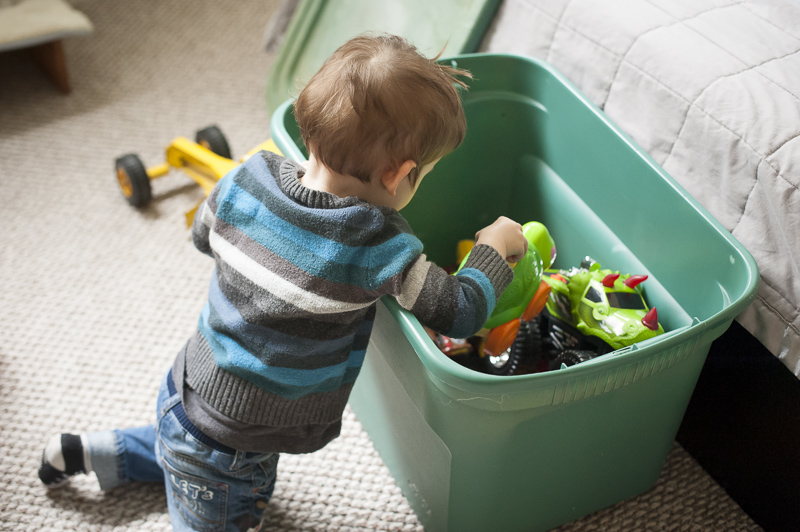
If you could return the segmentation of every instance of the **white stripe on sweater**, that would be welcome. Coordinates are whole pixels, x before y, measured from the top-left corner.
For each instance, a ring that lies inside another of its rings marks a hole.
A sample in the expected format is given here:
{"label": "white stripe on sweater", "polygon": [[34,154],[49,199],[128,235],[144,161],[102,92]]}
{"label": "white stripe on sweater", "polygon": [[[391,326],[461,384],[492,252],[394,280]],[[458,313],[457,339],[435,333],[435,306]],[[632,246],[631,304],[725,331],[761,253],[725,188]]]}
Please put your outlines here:
{"label": "white stripe on sweater", "polygon": [[404,308],[408,310],[412,309],[421,292],[428,274],[431,264],[423,253],[412,267],[403,283],[400,294],[397,298],[398,303]]}
{"label": "white stripe on sweater", "polygon": [[373,303],[353,303],[334,300],[305,290],[264,267],[212,230],[209,237],[210,246],[217,254],[219,258],[256,285],[267,291],[282,300],[303,310],[318,314],[331,314],[359,310],[369,306]]}
{"label": "white stripe on sweater", "polygon": [[207,201],[203,201],[200,206],[201,212],[195,214],[200,216],[202,221],[204,225],[210,229],[213,225],[216,219],[215,215],[207,205]]}

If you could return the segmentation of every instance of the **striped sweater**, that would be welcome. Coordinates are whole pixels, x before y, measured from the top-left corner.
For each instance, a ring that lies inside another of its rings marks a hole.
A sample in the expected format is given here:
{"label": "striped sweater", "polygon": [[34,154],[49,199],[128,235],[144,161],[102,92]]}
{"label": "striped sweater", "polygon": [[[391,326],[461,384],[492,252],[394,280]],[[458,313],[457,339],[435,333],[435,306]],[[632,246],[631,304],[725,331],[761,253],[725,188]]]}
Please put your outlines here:
{"label": "striped sweater", "polygon": [[215,258],[215,268],[196,333],[177,357],[172,371],[188,417],[201,431],[229,447],[245,451],[303,453],[318,450],[339,434],[342,414],[363,361],[372,328],[377,299],[391,295],[425,325],[452,337],[467,337],[480,329],[514,274],[497,252],[489,246],[477,246],[459,275],[451,276],[425,258],[421,243],[397,210],[372,205],[353,197],[342,198],[301,185],[302,168],[287,159],[262,151],[222,179],[198,210],[192,230],[195,247]]}

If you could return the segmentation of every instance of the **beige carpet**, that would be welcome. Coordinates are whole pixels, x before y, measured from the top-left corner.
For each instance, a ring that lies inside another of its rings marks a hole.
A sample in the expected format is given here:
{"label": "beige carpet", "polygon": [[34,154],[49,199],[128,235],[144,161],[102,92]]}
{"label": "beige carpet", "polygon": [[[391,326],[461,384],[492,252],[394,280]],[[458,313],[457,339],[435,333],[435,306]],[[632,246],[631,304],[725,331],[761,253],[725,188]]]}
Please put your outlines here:
{"label": "beige carpet", "polygon": [[[263,31],[277,6],[275,0],[224,2],[201,0],[125,1],[77,0],[72,3],[89,16],[97,29],[91,37],[68,39],[65,49],[74,93],[63,97],[23,53],[0,54],[0,202],[3,224],[0,234],[0,449],[0,531],[170,531],[163,486],[135,484],[101,494],[92,476],[73,482],[70,488],[48,493],[35,477],[42,446],[52,432],[97,430],[152,422],[158,380],[195,325],[213,264],[194,249],[182,218],[203,194],[177,171],[154,183],[155,202],[141,213],[127,206],[120,194],[112,171],[115,156],[137,151],[149,165],[162,162],[163,148],[175,135],[193,136],[196,129],[215,122],[226,132],[236,157],[269,136],[263,93],[270,57],[261,50]],[[356,418],[348,411],[342,437],[317,454],[284,457],[265,529],[269,531],[423,531]],[[719,530],[760,530],[677,444],[657,485],[646,494],[562,527],[560,531]]]}

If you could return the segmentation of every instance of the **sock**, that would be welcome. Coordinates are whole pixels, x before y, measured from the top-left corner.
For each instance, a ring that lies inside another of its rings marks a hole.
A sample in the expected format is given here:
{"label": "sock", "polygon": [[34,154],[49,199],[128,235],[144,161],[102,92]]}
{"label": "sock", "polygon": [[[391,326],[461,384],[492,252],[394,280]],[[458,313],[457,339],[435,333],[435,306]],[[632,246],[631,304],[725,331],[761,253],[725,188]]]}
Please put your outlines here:
{"label": "sock", "polygon": [[53,437],[48,443],[43,452],[42,461],[38,474],[41,481],[49,487],[55,487],[63,484],[73,475],[91,472],[91,465],[87,459],[83,436],[68,434],[61,434]]}

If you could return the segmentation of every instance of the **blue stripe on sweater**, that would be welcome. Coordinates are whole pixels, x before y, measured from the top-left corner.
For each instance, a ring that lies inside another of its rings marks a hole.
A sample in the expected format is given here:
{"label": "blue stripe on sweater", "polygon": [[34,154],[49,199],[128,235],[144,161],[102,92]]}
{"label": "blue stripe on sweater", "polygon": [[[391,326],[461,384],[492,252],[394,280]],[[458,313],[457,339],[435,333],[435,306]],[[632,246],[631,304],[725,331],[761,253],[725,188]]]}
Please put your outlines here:
{"label": "blue stripe on sweater", "polygon": [[207,305],[201,314],[198,327],[214,352],[215,361],[218,366],[264,389],[290,399],[295,399],[311,393],[319,393],[338,390],[344,383],[353,381],[360,370],[360,366],[350,366],[348,360],[333,366],[312,370],[301,370],[267,366],[240,346],[230,337],[214,332],[208,324],[209,309]]}
{"label": "blue stripe on sweater", "polygon": [[[466,268],[459,271],[456,275],[468,278],[476,283],[485,296],[485,312],[476,316],[476,312],[479,308],[484,306],[480,297],[476,298],[468,297],[473,292],[469,290],[469,283],[462,283],[462,288],[459,292],[457,308],[452,330],[448,332],[448,337],[463,338],[473,333],[488,319],[496,304],[494,285],[484,272],[474,268]],[[474,321],[476,317],[480,323]]]}
{"label": "blue stripe on sweater", "polygon": [[235,336],[245,338],[251,343],[267,346],[273,351],[283,353],[290,353],[301,359],[342,349],[353,344],[357,332],[334,340],[324,341],[298,337],[280,332],[266,327],[249,323],[244,319],[236,307],[226,298],[219,285],[216,269],[212,277],[209,288],[209,302],[218,317],[223,323],[225,328]]}
{"label": "blue stripe on sweater", "polygon": [[[355,334],[356,338],[354,344],[367,346],[374,324],[374,320],[370,319],[371,320],[364,320],[359,326]],[[352,369],[355,368],[360,369],[364,361],[367,349],[366,348],[351,351],[348,361],[347,366]]]}
{"label": "blue stripe on sweater", "polygon": [[[218,366],[266,390],[286,398],[295,399],[311,393],[323,393],[337,390],[344,384],[354,382],[359,373],[365,357],[366,349],[353,350],[348,356],[348,360],[336,365],[314,370],[281,368],[268,366],[243,348],[233,339],[212,329],[208,322],[211,305],[207,303],[201,314],[197,328],[206,339],[214,354],[215,361]],[[370,335],[374,321],[366,320],[360,324],[355,334],[356,338]]]}
{"label": "blue stripe on sweater", "polygon": [[361,205],[353,205],[342,208],[338,208],[333,211],[330,209],[310,207],[305,205],[300,205],[286,195],[281,189],[275,177],[271,174],[269,166],[263,157],[252,157],[239,167],[241,172],[237,177],[239,183],[245,183],[248,177],[266,189],[270,196],[270,201],[277,201],[289,210],[302,210],[304,220],[315,219],[320,223],[329,224],[332,215],[347,226],[366,232],[377,232],[382,228],[383,216],[371,208]]}
{"label": "blue stripe on sweater", "polygon": [[268,210],[263,204],[235,183],[230,183],[224,198],[221,191],[218,200],[217,217],[238,229],[259,244],[281,256],[290,257],[293,263],[308,273],[334,282],[354,284],[370,290],[376,289],[390,278],[402,272],[408,263],[423,250],[421,242],[413,235],[402,233],[379,245],[369,248],[348,246],[320,236],[292,225]]}
{"label": "blue stripe on sweater", "polygon": [[235,168],[218,181],[218,191],[215,199],[217,202],[221,198],[223,198],[227,195],[230,188],[233,183],[233,180],[236,174],[243,166],[238,166],[240,167]]}
{"label": "blue stripe on sweater", "polygon": [[352,351],[349,356],[347,364],[348,368],[360,368],[363,364],[367,349]]}
{"label": "blue stripe on sweater", "polygon": [[493,284],[486,274],[482,271],[475,268],[466,268],[459,271],[455,276],[464,276],[474,280],[478,283],[485,295],[487,302],[491,305],[492,309],[488,311],[489,315],[495,304],[496,296]]}

